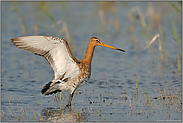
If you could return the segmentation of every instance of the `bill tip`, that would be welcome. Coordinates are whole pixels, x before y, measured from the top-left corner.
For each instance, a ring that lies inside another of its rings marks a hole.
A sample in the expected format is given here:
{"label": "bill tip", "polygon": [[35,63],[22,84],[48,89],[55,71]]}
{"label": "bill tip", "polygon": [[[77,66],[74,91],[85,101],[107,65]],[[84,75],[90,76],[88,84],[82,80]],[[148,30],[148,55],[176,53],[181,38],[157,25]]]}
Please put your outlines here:
{"label": "bill tip", "polygon": [[125,52],[125,50],[119,49],[117,50],[124,52]]}

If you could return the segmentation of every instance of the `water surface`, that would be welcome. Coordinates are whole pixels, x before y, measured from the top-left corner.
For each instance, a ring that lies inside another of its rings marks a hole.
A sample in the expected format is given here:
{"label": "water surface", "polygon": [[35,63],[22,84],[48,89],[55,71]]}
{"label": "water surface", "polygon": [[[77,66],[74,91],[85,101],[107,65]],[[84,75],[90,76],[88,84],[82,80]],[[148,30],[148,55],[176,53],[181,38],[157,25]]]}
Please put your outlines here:
{"label": "water surface", "polygon": [[[48,121],[110,121],[164,121],[182,121],[182,106],[181,102],[182,92],[182,83],[181,70],[179,76],[177,62],[179,55],[179,49],[177,44],[174,40],[174,33],[172,27],[171,21],[173,22],[177,33],[179,44],[182,40],[181,33],[181,14],[172,7],[170,2],[118,2],[107,4],[96,2],[2,2],[2,13],[1,68],[1,121]],[[34,24],[38,29],[38,35],[43,35],[60,37],[66,39],[65,33],[61,21],[65,23],[69,33],[72,50],[76,58],[81,59],[84,57],[89,38],[94,36],[98,37],[105,43],[120,48],[125,49],[125,53],[102,47],[96,47],[92,64],[92,74],[91,79],[87,82],[91,85],[87,84],[77,89],[72,102],[72,111],[64,109],[68,99],[68,91],[62,92],[61,111],[60,108],[60,103],[59,99],[55,99],[55,95],[44,97],[40,92],[44,85],[53,79],[54,72],[45,59],[30,52],[19,49],[12,45],[10,39],[26,35],[35,35]],[[144,49],[151,38],[159,32],[158,23],[161,25],[164,38],[164,45],[167,55],[165,61],[165,65],[161,63],[158,39],[151,45],[150,49]],[[130,12],[136,8],[139,8],[143,15],[151,36],[150,39],[146,30],[144,39],[141,23],[138,18],[139,15],[137,11],[133,11],[132,15],[138,19],[133,21],[130,17]],[[63,31],[61,37],[53,22],[41,7],[42,3],[53,17],[58,26],[59,30]],[[170,91],[173,99],[167,99],[166,96]],[[104,11],[105,21],[101,21],[101,13]],[[148,13],[150,9],[151,5],[154,11],[153,15]],[[136,89],[136,82],[138,79],[138,89]],[[26,32],[21,29],[24,25]],[[164,100],[163,91],[166,95]],[[178,6],[178,3],[174,2],[173,3]],[[117,29],[115,24],[119,24]],[[179,62],[182,63],[182,57]]]}

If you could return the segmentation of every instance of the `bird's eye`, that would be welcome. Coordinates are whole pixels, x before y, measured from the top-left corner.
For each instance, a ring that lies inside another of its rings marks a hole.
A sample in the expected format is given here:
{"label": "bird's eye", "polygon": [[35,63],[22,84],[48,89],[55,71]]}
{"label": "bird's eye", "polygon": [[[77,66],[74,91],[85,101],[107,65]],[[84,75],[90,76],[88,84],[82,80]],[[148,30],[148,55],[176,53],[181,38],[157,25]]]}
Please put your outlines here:
{"label": "bird's eye", "polygon": [[100,43],[101,42],[97,39],[96,41]]}

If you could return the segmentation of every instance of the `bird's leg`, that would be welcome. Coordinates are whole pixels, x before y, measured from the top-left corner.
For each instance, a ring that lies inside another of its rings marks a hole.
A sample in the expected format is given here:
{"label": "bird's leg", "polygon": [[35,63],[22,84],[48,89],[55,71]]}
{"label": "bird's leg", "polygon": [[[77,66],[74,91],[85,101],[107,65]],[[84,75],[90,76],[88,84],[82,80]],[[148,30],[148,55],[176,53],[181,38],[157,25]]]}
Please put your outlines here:
{"label": "bird's leg", "polygon": [[66,106],[69,107],[71,106],[71,102],[72,98],[70,93],[68,101]]}
{"label": "bird's leg", "polygon": [[69,97],[68,102],[66,106],[69,107],[71,107],[71,103],[74,93],[74,92],[70,94]]}

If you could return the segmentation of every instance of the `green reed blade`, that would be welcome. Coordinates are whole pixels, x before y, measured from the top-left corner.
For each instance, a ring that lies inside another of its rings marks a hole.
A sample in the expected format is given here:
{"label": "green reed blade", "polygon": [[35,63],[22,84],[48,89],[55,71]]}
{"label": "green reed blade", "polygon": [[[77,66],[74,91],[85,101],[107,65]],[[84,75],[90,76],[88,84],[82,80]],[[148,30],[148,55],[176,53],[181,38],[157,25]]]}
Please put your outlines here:
{"label": "green reed blade", "polygon": [[136,79],[136,90],[138,90],[138,78],[136,74],[135,73]]}
{"label": "green reed blade", "polygon": [[46,13],[55,26],[57,30],[59,35],[60,35],[61,38],[62,36],[62,34],[60,30],[59,29],[58,24],[57,26],[56,22],[51,14],[45,6],[45,4],[43,2],[41,5],[41,9]]}
{"label": "green reed blade", "polygon": [[[173,3],[171,3],[172,7],[177,10],[177,11],[181,13],[182,11],[182,6],[180,8]],[[181,3],[179,4],[182,5]]]}
{"label": "green reed blade", "polygon": [[180,56],[182,56],[181,48],[179,43],[178,40],[177,34],[172,20],[171,21],[171,22],[174,34],[175,38],[175,42],[176,41],[179,48]]}

